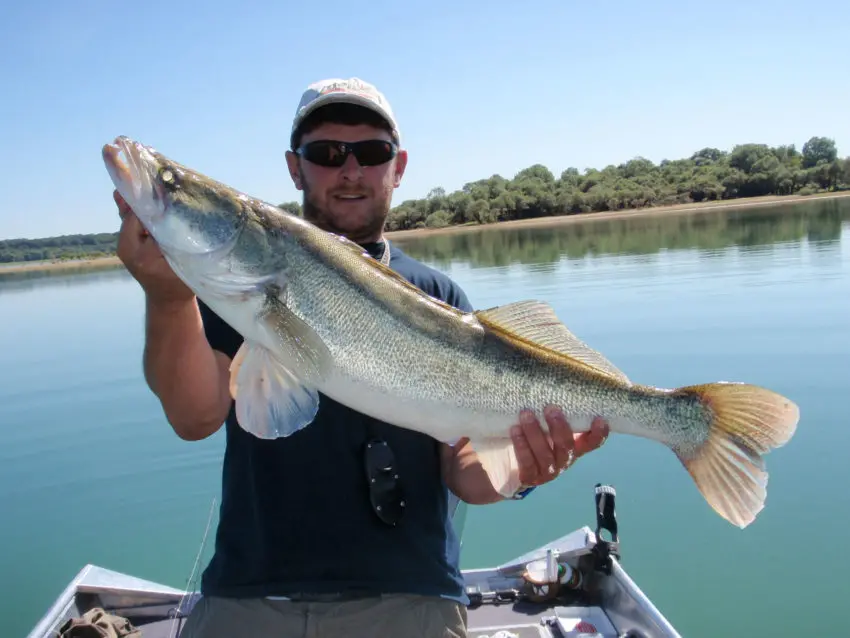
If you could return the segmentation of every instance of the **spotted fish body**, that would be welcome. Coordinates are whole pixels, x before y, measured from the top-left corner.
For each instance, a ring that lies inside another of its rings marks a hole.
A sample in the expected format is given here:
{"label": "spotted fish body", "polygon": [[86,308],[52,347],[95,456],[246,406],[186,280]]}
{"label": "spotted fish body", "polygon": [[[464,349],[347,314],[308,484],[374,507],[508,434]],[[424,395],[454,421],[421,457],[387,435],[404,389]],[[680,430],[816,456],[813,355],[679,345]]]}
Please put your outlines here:
{"label": "spotted fish body", "polygon": [[677,455],[714,511],[737,526],[748,526],[765,504],[767,476],[761,456],[791,439],[800,415],[793,402],[767,389],[740,383],[715,383],[667,390],[633,383],[605,357],[576,338],[545,303],[527,300],[466,314],[423,293],[346,239],[321,230],[301,218],[239,192],[171,160],[151,148],[120,137],[102,153],[116,187],[157,242],[171,267],[196,295],[246,339],[231,364],[231,389],[240,426],[261,438],[287,437],[310,424],[318,408],[319,392],[375,418],[449,442],[468,436],[495,489],[507,496],[518,488],[518,469],[509,431],[522,409],[532,409],[541,417],[547,403],[561,406],[574,431],[586,431],[595,415],[604,417],[612,432],[643,437],[662,443]]}

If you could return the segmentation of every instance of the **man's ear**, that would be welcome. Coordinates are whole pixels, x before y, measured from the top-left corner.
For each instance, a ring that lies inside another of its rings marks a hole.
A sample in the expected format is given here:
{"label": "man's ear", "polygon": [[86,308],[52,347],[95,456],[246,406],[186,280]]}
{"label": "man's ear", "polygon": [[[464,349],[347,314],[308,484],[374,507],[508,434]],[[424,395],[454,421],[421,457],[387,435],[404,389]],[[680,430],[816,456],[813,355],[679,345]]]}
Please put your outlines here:
{"label": "man's ear", "polygon": [[290,176],[297,190],[302,190],[302,184],[299,157],[293,152],[287,149],[286,154],[286,160]]}
{"label": "man's ear", "polygon": [[399,150],[395,162],[394,183],[394,187],[398,188],[401,182],[402,178],[407,166],[408,158],[408,154],[406,150]]}

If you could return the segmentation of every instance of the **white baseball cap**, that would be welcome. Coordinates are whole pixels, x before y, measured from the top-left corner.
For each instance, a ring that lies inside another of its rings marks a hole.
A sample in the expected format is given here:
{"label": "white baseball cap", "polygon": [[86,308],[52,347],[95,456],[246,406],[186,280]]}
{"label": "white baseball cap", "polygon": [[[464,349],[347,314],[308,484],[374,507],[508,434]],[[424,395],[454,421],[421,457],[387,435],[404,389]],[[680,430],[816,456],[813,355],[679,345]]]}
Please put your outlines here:
{"label": "white baseball cap", "polygon": [[333,103],[346,103],[358,105],[369,109],[378,114],[389,123],[396,136],[400,139],[399,128],[391,107],[385,96],[373,85],[355,77],[347,79],[332,78],[319,81],[312,84],[304,91],[296,111],[291,130],[292,136],[307,116],[318,108]]}

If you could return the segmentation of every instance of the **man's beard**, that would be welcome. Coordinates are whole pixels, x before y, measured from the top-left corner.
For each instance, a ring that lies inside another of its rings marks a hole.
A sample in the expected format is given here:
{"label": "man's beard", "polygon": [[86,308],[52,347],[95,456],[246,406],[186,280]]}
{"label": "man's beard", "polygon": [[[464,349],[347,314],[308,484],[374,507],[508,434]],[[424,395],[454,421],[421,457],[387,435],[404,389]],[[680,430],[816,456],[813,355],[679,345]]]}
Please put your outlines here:
{"label": "man's beard", "polygon": [[389,202],[376,202],[370,213],[369,219],[366,225],[355,230],[348,230],[338,227],[334,222],[333,215],[318,206],[312,200],[310,188],[302,181],[303,196],[302,207],[304,219],[329,232],[342,235],[355,242],[361,242],[370,240],[380,236],[389,212]]}

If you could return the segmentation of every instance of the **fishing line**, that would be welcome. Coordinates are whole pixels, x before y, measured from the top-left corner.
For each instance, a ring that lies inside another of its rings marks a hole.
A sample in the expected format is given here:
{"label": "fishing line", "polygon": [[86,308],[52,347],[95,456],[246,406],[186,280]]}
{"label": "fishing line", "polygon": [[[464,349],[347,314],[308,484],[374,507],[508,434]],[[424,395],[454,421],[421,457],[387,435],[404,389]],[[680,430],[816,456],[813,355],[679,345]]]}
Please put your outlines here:
{"label": "fishing line", "polygon": [[213,497],[210,508],[206,527],[189,577],[187,581],[187,585],[174,612],[174,616],[171,627],[169,631],[169,638],[176,638],[177,634],[176,632],[178,623],[183,617],[181,612],[186,599],[190,592],[194,595],[197,585],[197,574],[200,562],[207,540],[217,499]]}

